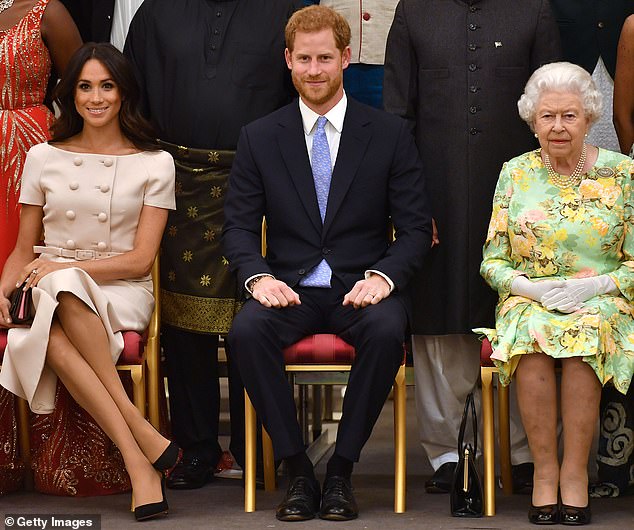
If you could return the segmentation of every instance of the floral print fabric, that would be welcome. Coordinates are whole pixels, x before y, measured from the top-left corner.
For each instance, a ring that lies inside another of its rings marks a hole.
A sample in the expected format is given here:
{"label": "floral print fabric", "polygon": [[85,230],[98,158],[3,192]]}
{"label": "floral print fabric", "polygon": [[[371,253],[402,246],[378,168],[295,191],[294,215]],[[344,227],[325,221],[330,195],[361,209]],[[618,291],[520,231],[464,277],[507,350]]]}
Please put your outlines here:
{"label": "floral print fabric", "polygon": [[[508,384],[521,355],[541,351],[554,358],[581,357],[592,367],[603,385],[611,381],[622,394],[627,392],[634,368],[634,188],[634,161],[623,155],[600,148],[596,163],[577,186],[561,189],[552,184],[538,150],[526,153],[504,164],[495,191],[492,214],[484,249],[480,272],[489,285],[500,294],[496,311],[496,329],[477,329],[473,331],[486,334],[493,346],[492,358],[499,369],[502,384]],[[542,279],[565,279],[597,276],[607,273],[619,289],[619,296],[601,295],[586,301],[581,309],[569,314],[546,310],[539,302],[510,294],[510,286],[515,276],[524,275],[534,281]]]}

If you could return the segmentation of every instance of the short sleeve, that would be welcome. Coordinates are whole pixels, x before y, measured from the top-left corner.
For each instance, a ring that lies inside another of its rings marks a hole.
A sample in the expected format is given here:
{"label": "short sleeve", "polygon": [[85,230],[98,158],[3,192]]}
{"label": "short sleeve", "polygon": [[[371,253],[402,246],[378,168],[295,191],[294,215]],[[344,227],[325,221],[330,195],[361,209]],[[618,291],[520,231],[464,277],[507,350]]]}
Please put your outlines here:
{"label": "short sleeve", "polygon": [[173,159],[171,155],[164,151],[145,153],[145,164],[148,174],[143,203],[145,205],[172,210],[176,208],[175,199],[175,168]]}
{"label": "short sleeve", "polygon": [[40,206],[44,206],[45,202],[45,195],[41,185],[41,174],[47,158],[50,147],[45,143],[33,146],[28,152],[26,157],[21,179],[21,189],[19,203],[24,204]]}

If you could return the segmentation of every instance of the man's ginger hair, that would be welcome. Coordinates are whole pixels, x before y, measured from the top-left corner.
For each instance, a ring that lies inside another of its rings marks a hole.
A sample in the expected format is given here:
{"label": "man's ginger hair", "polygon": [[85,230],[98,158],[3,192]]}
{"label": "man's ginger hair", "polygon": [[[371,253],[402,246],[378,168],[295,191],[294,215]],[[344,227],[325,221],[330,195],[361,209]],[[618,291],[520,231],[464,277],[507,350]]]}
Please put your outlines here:
{"label": "man's ginger hair", "polygon": [[297,32],[313,33],[326,29],[332,30],[337,48],[342,52],[350,44],[351,36],[351,31],[349,25],[343,16],[338,13],[331,8],[319,5],[311,5],[295,12],[290,18],[285,29],[285,34],[286,46],[291,53],[293,51],[295,38]]}

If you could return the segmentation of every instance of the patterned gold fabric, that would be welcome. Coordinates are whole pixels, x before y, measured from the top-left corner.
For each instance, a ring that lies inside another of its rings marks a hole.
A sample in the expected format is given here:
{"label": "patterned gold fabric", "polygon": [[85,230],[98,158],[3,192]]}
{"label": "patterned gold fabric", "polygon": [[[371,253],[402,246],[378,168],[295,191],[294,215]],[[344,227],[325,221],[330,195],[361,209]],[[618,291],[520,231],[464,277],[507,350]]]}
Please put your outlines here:
{"label": "patterned gold fabric", "polygon": [[197,332],[219,334],[227,333],[240,304],[236,300],[236,281],[220,248],[220,237],[224,219],[223,208],[228,178],[235,151],[193,149],[160,141],[161,147],[173,155],[176,168],[176,210],[170,212],[162,244],[161,260],[162,322],[183,329]]}

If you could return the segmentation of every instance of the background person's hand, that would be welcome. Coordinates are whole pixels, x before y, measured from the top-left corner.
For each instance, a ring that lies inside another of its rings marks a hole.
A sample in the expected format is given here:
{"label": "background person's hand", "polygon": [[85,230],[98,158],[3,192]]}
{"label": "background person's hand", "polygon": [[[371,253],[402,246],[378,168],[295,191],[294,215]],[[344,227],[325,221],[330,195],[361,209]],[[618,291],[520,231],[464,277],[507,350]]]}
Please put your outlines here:
{"label": "background person's hand", "polygon": [[380,275],[372,273],[367,279],[357,281],[349,293],[344,296],[343,305],[347,305],[352,304],[355,309],[366,307],[371,304],[375,305],[385,298],[389,297],[390,291],[390,287],[386,280]]}
{"label": "background person's hand", "polygon": [[299,305],[301,302],[298,294],[284,282],[276,279],[271,276],[263,276],[254,284],[252,292],[252,297],[265,307],[273,307],[278,308]]}

